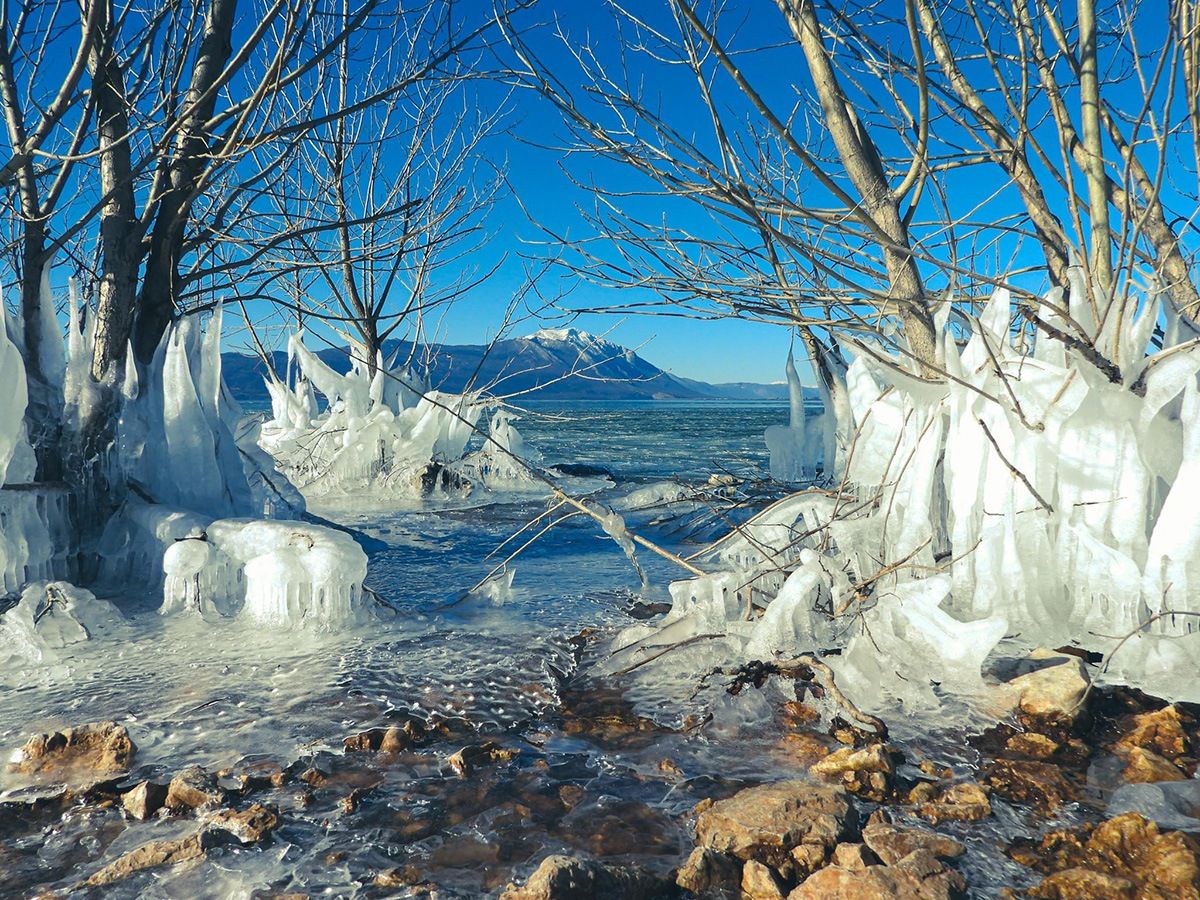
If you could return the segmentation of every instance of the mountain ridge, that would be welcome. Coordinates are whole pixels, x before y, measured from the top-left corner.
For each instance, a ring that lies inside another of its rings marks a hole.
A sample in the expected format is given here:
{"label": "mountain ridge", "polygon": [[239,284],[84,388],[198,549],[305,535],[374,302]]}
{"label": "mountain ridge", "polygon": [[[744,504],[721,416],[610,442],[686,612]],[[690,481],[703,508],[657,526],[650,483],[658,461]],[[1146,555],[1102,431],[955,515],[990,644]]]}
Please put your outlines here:
{"label": "mountain ridge", "polygon": [[[532,400],[787,400],[786,383],[768,384],[737,382],[715,384],[677,376],[654,365],[633,350],[576,328],[543,329],[526,336],[498,340],[490,345],[444,344],[416,347],[406,341],[386,341],[384,359],[411,360],[433,388],[459,393],[470,385],[500,396],[516,395]],[[225,382],[239,402],[265,402],[268,396],[263,381],[266,371],[259,356],[229,352],[222,354]],[[325,363],[341,373],[350,368],[345,348],[326,348],[315,352]],[[275,350],[272,361],[276,371],[282,373],[286,366],[286,354]],[[806,397],[817,397],[815,388],[805,388]]]}

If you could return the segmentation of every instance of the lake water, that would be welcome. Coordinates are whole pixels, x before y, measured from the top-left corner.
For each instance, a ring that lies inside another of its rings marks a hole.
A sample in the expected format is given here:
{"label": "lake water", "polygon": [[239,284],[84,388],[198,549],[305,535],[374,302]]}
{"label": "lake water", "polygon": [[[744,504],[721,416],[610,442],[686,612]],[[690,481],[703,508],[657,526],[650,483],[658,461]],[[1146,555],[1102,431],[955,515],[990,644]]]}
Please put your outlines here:
{"label": "lake water", "polygon": [[[64,665],[6,686],[0,744],[12,749],[33,732],[111,718],[126,724],[139,746],[137,777],[165,778],[188,763],[216,770],[258,760],[304,761],[322,775],[262,798],[280,808],[284,822],[267,848],[223,849],[202,862],[135,877],[111,889],[113,896],[251,897],[257,891],[297,891],[334,896],[391,896],[373,883],[379,872],[402,865],[441,886],[441,897],[487,897],[550,852],[580,852],[633,860],[664,870],[678,864],[690,846],[683,815],[701,798],[768,777],[795,775],[764,697],[750,697],[708,729],[660,732],[599,715],[600,731],[572,729],[580,699],[605,693],[577,678],[605,645],[594,638],[582,652],[572,638],[584,629],[614,630],[632,623],[626,611],[632,600],[663,601],[680,568],[650,553],[640,554],[650,584],[644,591],[624,555],[588,518],[576,516],[546,534],[515,560],[512,592],[501,605],[475,597],[448,607],[504,557],[488,555],[547,507],[541,495],[475,493],[464,501],[412,504],[403,510],[327,509],[323,513],[374,538],[368,581],[395,613],[361,629],[333,634],[281,634],[247,627],[237,619],[211,622],[155,615],[156,599],[111,584],[106,591],[130,616],[120,640],[86,645]],[[532,404],[517,425],[547,465],[567,463],[606,469],[615,477],[601,499],[668,477],[703,485],[714,473],[761,478],[767,463],[762,431],[788,417],[785,403],[635,403]],[[25,840],[10,867],[21,885],[63,888],[129,849],[191,826],[172,822],[124,823],[117,810],[62,821]],[[458,731],[416,753],[387,763],[341,754],[344,737],[411,716],[452,720]],[[661,522],[653,512],[630,517],[630,527],[682,555],[692,552],[727,526],[702,512]],[[489,737],[519,754],[506,772],[458,780],[446,769],[446,757],[465,742]],[[686,682],[639,708],[677,723],[685,718],[691,686]],[[988,864],[1009,871],[993,851]]]}

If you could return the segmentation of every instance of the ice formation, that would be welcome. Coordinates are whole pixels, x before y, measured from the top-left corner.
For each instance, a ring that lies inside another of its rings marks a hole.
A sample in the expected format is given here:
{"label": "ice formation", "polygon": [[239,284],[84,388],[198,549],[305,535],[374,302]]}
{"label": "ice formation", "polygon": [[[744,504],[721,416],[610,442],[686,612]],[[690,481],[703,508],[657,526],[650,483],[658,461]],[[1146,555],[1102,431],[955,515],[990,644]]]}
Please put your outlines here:
{"label": "ice formation", "polygon": [[[802,383],[796,369],[793,354],[789,351],[785,371],[789,393],[789,422],[788,426],[770,425],[763,434],[770,453],[770,474],[776,480],[786,482],[799,482],[813,479],[820,464],[823,453],[823,444],[813,445],[812,437],[815,433],[807,419]],[[822,454],[815,453],[818,448]]]}
{"label": "ice formation", "polygon": [[311,624],[319,626],[344,625],[363,619],[362,584],[366,575],[367,557],[350,535],[323,527],[293,522],[246,519],[222,519],[208,523],[203,534],[178,538],[164,548],[162,567],[165,574],[162,612],[190,611],[243,616],[261,625],[282,626]]}
{"label": "ice formation", "polygon": [[[163,590],[163,612],[181,610],[241,615],[259,625],[341,625],[362,619],[366,556],[350,535],[317,525],[288,520],[304,512],[304,499],[259,446],[259,433],[230,396],[222,378],[220,347],[222,312],[219,304],[203,323],[200,315],[185,316],[170,325],[151,364],[142,369],[129,354],[123,375],[111,387],[118,404],[114,443],[100,465],[120,504],[94,546],[99,571],[71,572],[78,549],[68,517],[68,491],[63,486],[32,484],[35,461],[25,432],[26,384],[19,329],[4,316],[0,329],[0,377],[7,388],[0,400],[0,591],[13,594],[32,581],[95,574],[100,584],[124,589],[132,583]],[[67,432],[88,417],[104,396],[88,373],[93,349],[95,324],[73,283],[67,305],[68,325],[64,342],[47,284],[43,283],[41,367],[64,412]],[[37,590],[61,600],[43,609],[27,588],[22,600],[3,615],[0,624],[26,647],[70,643],[93,628],[91,613],[108,605],[66,582]],[[446,428],[428,438],[432,445],[465,440],[465,434]],[[380,382],[371,392],[372,399],[402,394]]]}
{"label": "ice formation", "polygon": [[60,651],[79,643],[111,633],[121,624],[122,616],[111,603],[97,598],[89,591],[66,582],[43,582],[33,582],[23,589],[19,601],[0,618],[0,664],[38,665],[57,660]]}
{"label": "ice formation", "polygon": [[[288,380],[267,379],[272,402],[272,418],[261,426],[259,445],[275,459],[278,468],[310,498],[336,499],[351,495],[373,498],[377,502],[439,490],[467,492],[474,483],[505,487],[532,483],[527,467],[519,459],[536,464],[537,454],[526,445],[507,410],[498,410],[490,421],[491,435],[480,450],[467,456],[467,445],[490,402],[477,394],[453,394],[430,389],[409,367],[386,364],[379,353],[373,375],[364,363],[365,349],[350,340],[350,370],[340,375],[304,345],[303,332],[292,336],[288,344]],[[319,408],[316,393],[325,399],[324,409]]]}
{"label": "ice formation", "polygon": [[[731,654],[758,658],[842,648],[831,660],[848,694],[867,707],[884,707],[892,697],[916,708],[935,702],[935,686],[960,692],[982,688],[981,663],[1003,637],[1047,647],[1070,641],[1109,651],[1123,634],[1136,633],[1112,658],[1113,673],[1162,695],[1197,700],[1200,692],[1190,675],[1200,663],[1200,618],[1176,613],[1200,613],[1200,506],[1194,501],[1200,468],[1200,343],[1154,298],[1132,301],[1099,320],[1076,271],[1069,292],[1048,296],[1038,315],[1063,333],[1073,328],[1053,310],[1064,308],[1115,370],[1044,332],[1033,342],[1013,343],[1011,297],[999,289],[970,324],[970,338],[960,347],[941,312],[939,362],[951,378],[923,379],[905,358],[858,353],[844,375],[849,441],[843,469],[847,491],[808,490],[775,504],[701,557],[711,574],[672,586],[673,606],[656,637],[638,628],[618,638],[617,648],[723,633]],[[768,431],[773,473],[790,481],[810,470],[795,454],[802,442],[813,459],[812,441],[799,435],[795,410],[790,429]],[[1165,321],[1161,345],[1150,346],[1158,322]]]}

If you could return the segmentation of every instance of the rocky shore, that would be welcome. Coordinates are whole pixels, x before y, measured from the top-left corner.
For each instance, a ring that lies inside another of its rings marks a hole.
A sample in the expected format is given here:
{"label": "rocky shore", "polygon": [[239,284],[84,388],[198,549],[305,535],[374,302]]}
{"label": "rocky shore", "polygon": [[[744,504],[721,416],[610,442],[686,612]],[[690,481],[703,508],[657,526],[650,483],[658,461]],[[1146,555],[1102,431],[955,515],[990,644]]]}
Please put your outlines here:
{"label": "rocky shore", "polygon": [[[689,775],[689,766],[659,752],[703,733],[704,722],[674,732],[638,715],[612,684],[565,684],[556,713],[513,733],[480,736],[464,721],[392,716],[344,737],[340,746],[284,759],[251,756],[212,770],[192,765],[168,772],[140,762],[137,731],[115,722],[97,722],[33,736],[13,754],[0,800],[0,893],[25,896],[133,896],[162,873],[320,843],[320,859],[290,872],[284,864],[252,894],[257,900],[323,894],[320,867],[329,867],[361,897],[498,895],[507,900],[685,897],[808,900],[812,898],[950,898],[968,896],[990,823],[1001,817],[1024,833],[1000,849],[1016,873],[1004,893],[1011,897],[1200,898],[1200,791],[1195,790],[1200,732],[1196,711],[1124,689],[1093,687],[1085,656],[1045,649],[997,673],[1007,708],[985,732],[960,736],[971,762],[943,761],[831,714],[818,684],[798,682],[797,698],[775,708],[775,770],[760,782]],[[599,783],[590,765],[598,753],[638,760],[620,783]],[[677,794],[688,802],[654,802]]]}

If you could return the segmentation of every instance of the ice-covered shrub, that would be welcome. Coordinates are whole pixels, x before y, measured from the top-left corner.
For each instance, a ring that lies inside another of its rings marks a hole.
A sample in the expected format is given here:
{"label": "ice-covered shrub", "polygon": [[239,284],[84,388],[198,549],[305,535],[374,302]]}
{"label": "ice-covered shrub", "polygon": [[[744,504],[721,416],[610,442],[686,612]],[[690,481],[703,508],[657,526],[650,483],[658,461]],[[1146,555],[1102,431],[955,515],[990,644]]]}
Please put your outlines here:
{"label": "ice-covered shrub", "polygon": [[[702,557],[707,567],[737,574],[731,581],[721,573],[673,585],[674,607],[662,626],[672,641],[700,634],[724,634],[728,653],[756,657],[844,648],[832,661],[848,694],[866,706],[884,706],[889,696],[917,706],[932,702],[932,683],[960,691],[979,687],[983,659],[1006,634],[1033,645],[1076,641],[1105,651],[1124,633],[1139,632],[1114,658],[1113,670],[1162,694],[1195,697],[1198,692],[1190,676],[1200,659],[1200,619],[1167,613],[1200,611],[1200,505],[1194,501],[1200,455],[1200,345],[1151,297],[1097,322],[1077,271],[1070,292],[1047,297],[1038,317],[1065,335],[1072,327],[1054,311],[1066,307],[1075,325],[1093,337],[1097,355],[1042,331],[1033,343],[1013,343],[1011,297],[1000,289],[970,325],[970,337],[961,348],[943,315],[938,363],[949,377],[925,378],[904,358],[858,353],[845,375],[852,440],[845,461],[846,493],[810,490],[776,504]],[[665,640],[632,631],[621,643]],[[1164,317],[1162,340],[1152,348],[1151,335]]]}
{"label": "ice-covered shrub", "polygon": [[[373,375],[364,363],[365,350],[351,344],[349,372],[340,375],[304,345],[302,333],[291,337],[287,346],[291,386],[271,376],[266,383],[272,399],[272,418],[261,426],[260,446],[274,458],[278,468],[308,496],[335,501],[347,495],[371,496],[376,502],[419,495],[432,487],[468,490],[473,483],[506,488],[531,483],[527,467],[516,458],[536,462],[537,453],[526,445],[506,411],[498,410],[491,421],[491,438],[477,451],[467,456],[467,445],[483,412],[492,404],[476,393],[454,394],[431,389],[406,366],[388,366],[379,354]],[[320,410],[315,393],[324,397],[325,407]]]}

